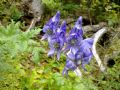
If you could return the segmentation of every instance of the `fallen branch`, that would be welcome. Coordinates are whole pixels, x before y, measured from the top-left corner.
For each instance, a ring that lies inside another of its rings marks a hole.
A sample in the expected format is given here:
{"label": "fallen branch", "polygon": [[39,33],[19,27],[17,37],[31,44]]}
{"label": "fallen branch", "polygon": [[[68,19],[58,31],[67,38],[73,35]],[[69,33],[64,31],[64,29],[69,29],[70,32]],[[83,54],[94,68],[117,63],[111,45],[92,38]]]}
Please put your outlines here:
{"label": "fallen branch", "polygon": [[98,32],[96,32],[94,36],[94,40],[92,50],[94,56],[98,64],[98,66],[99,66],[101,71],[105,71],[105,67],[104,67],[100,58],[98,54],[96,49],[96,45],[98,41],[101,37],[103,34],[107,32],[107,29],[105,28],[100,29]]}
{"label": "fallen branch", "polygon": [[89,25],[83,26],[84,33],[91,32],[96,32],[106,26],[107,26],[106,22],[100,22],[99,24],[93,25]]}

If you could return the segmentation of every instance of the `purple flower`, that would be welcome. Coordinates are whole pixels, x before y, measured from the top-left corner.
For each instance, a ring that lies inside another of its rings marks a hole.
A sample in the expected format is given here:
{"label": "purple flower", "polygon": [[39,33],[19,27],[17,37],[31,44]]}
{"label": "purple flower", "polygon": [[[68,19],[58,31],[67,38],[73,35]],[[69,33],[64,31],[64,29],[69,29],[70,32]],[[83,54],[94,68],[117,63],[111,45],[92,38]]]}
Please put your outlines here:
{"label": "purple flower", "polygon": [[93,55],[92,53],[92,49],[93,41],[95,41],[91,38],[88,38],[83,40],[83,39],[82,35],[83,37],[82,22],[82,17],[80,16],[75,24],[75,26],[73,28],[70,32],[68,38],[67,36],[66,45],[65,51],[68,51],[66,55],[67,55],[67,58],[65,67],[62,73],[64,76],[64,74],[68,75],[68,71],[71,70],[75,71],[76,67],[77,69],[78,67],[82,62],[82,66],[84,70],[86,70],[85,68],[85,64],[88,64],[90,61]]}
{"label": "purple flower", "polygon": [[53,56],[55,52],[57,53],[57,57],[58,61],[60,58],[60,54],[63,46],[64,46],[64,42],[59,39],[59,37],[53,37],[51,40],[51,42],[49,44],[50,51],[48,52],[48,56]]}
{"label": "purple flower", "polygon": [[72,35],[71,33],[67,39],[67,44],[71,47],[79,46],[82,39],[80,39],[77,33],[72,33]]}
{"label": "purple flower", "polygon": [[80,47],[80,51],[84,53],[84,57],[87,57],[92,54],[91,48],[92,48],[93,43],[93,39],[92,38],[88,38],[83,40],[82,39]]}
{"label": "purple flower", "polygon": [[93,39],[92,38],[89,38],[82,40],[80,44],[79,43],[79,47],[71,47],[67,54],[67,59],[65,67],[62,73],[63,75],[66,74],[67,75],[69,70],[73,70],[74,71],[80,64],[82,61],[82,67],[85,71],[86,69],[85,68],[85,64],[88,64],[90,61],[93,55],[91,50],[93,43]]}
{"label": "purple flower", "polygon": [[79,66],[81,63],[81,61],[83,57],[83,53],[82,52],[78,50],[76,54],[75,55],[75,62],[76,66]]}
{"label": "purple flower", "polygon": [[67,77],[68,74],[68,71],[71,70],[73,70],[74,71],[78,66],[82,57],[82,54],[80,53],[78,53],[81,41],[81,38],[80,40],[78,34],[74,33],[72,33],[72,35],[71,33],[67,39],[67,45],[66,49],[70,50],[67,52],[67,59],[65,67],[62,73],[64,75],[65,73]]}
{"label": "purple flower", "polygon": [[[70,50],[70,47],[74,52],[75,51],[79,48],[82,38],[81,39],[77,33],[72,33],[70,34],[69,35],[66,42],[66,47],[64,51],[66,52],[66,51]],[[74,49],[75,49],[76,50],[74,50]]]}
{"label": "purple flower", "polygon": [[71,31],[70,30],[70,34],[73,33],[77,33],[81,39],[83,35],[82,24],[82,16],[80,16],[75,24],[75,25]]}
{"label": "purple flower", "polygon": [[83,37],[82,23],[82,16],[80,16],[75,24],[75,25],[70,32],[66,42],[66,47],[64,51],[65,53],[68,49],[69,51],[72,46],[74,50],[76,47],[78,50],[78,46],[79,47],[81,42],[83,39],[82,35]]}
{"label": "purple flower", "polygon": [[58,11],[55,16],[52,17],[46,24],[45,26],[44,24],[43,31],[45,33],[43,37],[41,38],[44,39],[48,39],[48,37],[52,37],[56,32],[57,29],[59,25],[60,17],[60,12]]}
{"label": "purple flower", "polygon": [[50,41],[48,37],[48,39],[50,50],[48,53],[48,56],[53,56],[56,51],[57,55],[57,60],[61,59],[60,58],[60,54],[62,49],[64,45],[64,43],[66,39],[65,35],[66,33],[66,22],[64,21],[61,26],[62,27],[58,28],[55,34],[51,39],[50,37]]}
{"label": "purple flower", "polygon": [[85,64],[88,64],[90,61],[93,55],[92,50],[93,41],[95,41],[91,38],[88,38],[83,40],[82,39],[79,52],[82,52],[83,56],[82,57],[82,66],[84,70],[85,68]]}
{"label": "purple flower", "polygon": [[63,40],[64,43],[66,40],[66,21],[63,21],[60,27],[61,28],[58,28],[56,33],[58,37],[62,40]]}
{"label": "purple flower", "polygon": [[78,65],[82,62],[83,67],[84,65],[89,63],[93,55],[92,52],[91,48],[92,48],[93,43],[93,39],[92,38],[88,38],[83,40],[82,40],[80,45],[78,46],[80,47],[71,47],[69,51],[67,53],[67,58],[69,58],[69,60],[74,61],[74,63],[77,65],[75,66],[80,66]]}
{"label": "purple flower", "polygon": [[73,70],[74,71],[77,67],[74,62],[68,59],[67,58],[66,63],[64,70],[63,69],[62,75],[66,75],[67,76],[68,75],[68,71],[71,70]]}

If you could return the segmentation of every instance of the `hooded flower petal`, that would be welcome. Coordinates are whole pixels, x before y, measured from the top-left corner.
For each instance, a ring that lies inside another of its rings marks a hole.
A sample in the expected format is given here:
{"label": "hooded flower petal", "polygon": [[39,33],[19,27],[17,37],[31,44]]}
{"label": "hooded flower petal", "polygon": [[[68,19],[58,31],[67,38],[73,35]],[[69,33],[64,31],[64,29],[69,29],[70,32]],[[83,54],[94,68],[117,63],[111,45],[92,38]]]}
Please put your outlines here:
{"label": "hooded flower petal", "polygon": [[75,60],[75,56],[72,51],[71,48],[67,53],[67,58],[68,58],[73,61]]}
{"label": "hooded flower petal", "polygon": [[88,64],[92,58],[92,55],[88,56],[90,57],[84,57],[82,61],[83,64]]}
{"label": "hooded flower petal", "polygon": [[[60,58],[60,54],[62,49],[64,45],[63,39],[62,41],[59,37],[55,36],[51,38],[50,38],[49,42],[50,40],[49,45],[50,49],[54,49],[54,54],[56,51],[57,55],[57,59],[59,60]],[[49,38],[48,37],[48,39],[49,39]]]}
{"label": "hooded flower petal", "polygon": [[68,59],[67,58],[65,67],[62,73],[63,75],[66,74],[67,76],[68,70],[73,70],[73,71],[78,67],[74,64],[75,63],[70,60]]}
{"label": "hooded flower petal", "polygon": [[55,51],[54,49],[50,49],[50,51],[48,53],[48,57],[53,56]]}
{"label": "hooded flower petal", "polygon": [[83,53],[82,52],[78,50],[76,54],[75,55],[75,62],[76,66],[79,66],[81,63],[83,57]]}
{"label": "hooded flower petal", "polygon": [[81,38],[83,36],[82,23],[82,16],[80,16],[75,24],[75,25],[71,31],[70,30],[70,34],[75,33],[77,33]]}
{"label": "hooded flower petal", "polygon": [[80,26],[82,26],[82,16],[80,16],[75,24],[77,26],[78,24],[78,28]]}
{"label": "hooded flower petal", "polygon": [[51,37],[55,34],[57,29],[59,25],[60,16],[60,12],[58,11],[55,16],[52,17],[46,24],[45,26],[44,24],[43,31],[47,36],[47,37]]}
{"label": "hooded flower petal", "polygon": [[86,57],[92,55],[92,51],[91,50],[93,43],[93,39],[92,38],[88,38],[81,41],[81,43],[80,48],[81,52],[85,53],[83,54],[84,56],[82,57]]}
{"label": "hooded flower petal", "polygon": [[75,64],[73,64],[75,63],[70,60],[68,59],[67,58],[66,65],[65,67],[69,69],[74,70],[77,68]]}
{"label": "hooded flower petal", "polygon": [[79,46],[82,39],[80,39],[77,33],[73,33],[69,35],[67,39],[67,42],[68,46],[72,47]]}
{"label": "hooded flower petal", "polygon": [[80,51],[81,52],[83,53],[82,62],[82,67],[85,69],[84,67],[86,63],[87,65],[90,61],[93,55],[91,48],[92,48],[93,40],[92,38],[88,38],[86,39],[85,39],[81,42]]}
{"label": "hooded flower petal", "polygon": [[63,21],[60,27],[61,28],[58,28],[56,33],[57,35],[57,37],[58,35],[60,39],[63,40],[64,43],[66,40],[66,35],[65,37],[66,33],[66,21]]}
{"label": "hooded flower petal", "polygon": [[79,48],[80,46],[80,44],[83,38],[81,37],[76,33],[73,33],[69,34],[69,35],[66,40],[66,46],[64,50],[64,52],[68,51],[68,50],[72,49],[72,51],[74,54],[75,56],[75,54]]}
{"label": "hooded flower petal", "polygon": [[60,11],[57,11],[56,15],[52,18],[52,22],[59,22],[60,16]]}
{"label": "hooded flower petal", "polygon": [[66,32],[66,21],[63,21],[60,28],[61,32],[67,33]]}
{"label": "hooded flower petal", "polygon": [[91,46],[93,45],[93,43],[94,39],[92,38],[88,38],[83,40],[86,42]]}
{"label": "hooded flower petal", "polygon": [[85,65],[89,63],[92,58],[92,55],[91,55],[87,57],[84,57],[82,60],[82,68],[86,71]]}

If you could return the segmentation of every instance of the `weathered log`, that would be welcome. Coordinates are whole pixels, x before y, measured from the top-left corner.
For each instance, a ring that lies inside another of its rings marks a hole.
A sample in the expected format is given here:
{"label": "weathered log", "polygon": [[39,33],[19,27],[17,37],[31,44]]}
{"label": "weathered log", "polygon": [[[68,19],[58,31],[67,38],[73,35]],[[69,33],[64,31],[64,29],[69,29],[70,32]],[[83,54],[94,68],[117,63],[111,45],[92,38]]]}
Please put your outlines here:
{"label": "weathered log", "polygon": [[34,18],[37,17],[38,18],[39,16],[40,18],[43,13],[43,9],[42,2],[41,0],[32,0],[31,7],[32,12],[33,11]]}

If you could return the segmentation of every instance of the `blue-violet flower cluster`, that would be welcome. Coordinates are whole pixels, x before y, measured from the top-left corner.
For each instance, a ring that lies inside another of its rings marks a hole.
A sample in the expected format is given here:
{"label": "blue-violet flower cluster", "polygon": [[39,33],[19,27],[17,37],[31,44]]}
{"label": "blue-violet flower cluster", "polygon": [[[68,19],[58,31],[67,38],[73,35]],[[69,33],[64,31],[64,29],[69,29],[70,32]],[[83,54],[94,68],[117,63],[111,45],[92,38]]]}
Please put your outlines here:
{"label": "blue-violet flower cluster", "polygon": [[44,34],[45,33],[43,37],[41,38],[43,39],[47,39],[48,40],[50,51],[49,49],[48,56],[54,56],[55,52],[57,55],[57,60],[61,59],[60,58],[60,54],[62,49],[64,45],[64,43],[66,40],[66,35],[65,37],[66,31],[66,21],[63,21],[60,27],[60,24],[59,26],[60,18],[60,12],[58,11],[55,16],[54,16],[48,21],[46,25],[44,25],[43,30]]}
{"label": "blue-violet flower cluster", "polygon": [[70,70],[74,70],[73,71],[78,68],[81,63],[82,63],[82,67],[85,71],[85,65],[89,63],[93,55],[92,52],[92,48],[91,50],[93,43],[94,40],[91,38],[83,39],[83,35],[82,22],[82,17],[81,15],[75,23],[75,26],[73,27],[69,33],[69,34],[66,38],[66,21],[63,21],[60,27],[60,24],[59,26],[60,20],[60,12],[58,11],[55,16],[52,17],[43,28],[43,32],[45,33],[42,39],[46,39],[48,40],[50,51],[49,49],[48,56],[53,56],[56,52],[58,61],[60,58],[60,54],[62,51],[62,47],[63,49],[64,44],[67,44],[64,46],[66,46],[64,50],[64,52],[66,52],[67,59],[66,60],[66,64],[62,73],[64,75],[68,75],[68,71]]}

